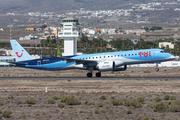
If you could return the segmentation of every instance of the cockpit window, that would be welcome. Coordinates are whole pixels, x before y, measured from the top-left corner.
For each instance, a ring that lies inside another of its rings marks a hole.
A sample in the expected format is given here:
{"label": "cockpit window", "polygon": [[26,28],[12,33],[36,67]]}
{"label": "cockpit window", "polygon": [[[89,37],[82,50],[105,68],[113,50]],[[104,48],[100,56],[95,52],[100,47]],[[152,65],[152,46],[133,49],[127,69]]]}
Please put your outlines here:
{"label": "cockpit window", "polygon": [[160,51],[160,53],[168,53],[165,51]]}

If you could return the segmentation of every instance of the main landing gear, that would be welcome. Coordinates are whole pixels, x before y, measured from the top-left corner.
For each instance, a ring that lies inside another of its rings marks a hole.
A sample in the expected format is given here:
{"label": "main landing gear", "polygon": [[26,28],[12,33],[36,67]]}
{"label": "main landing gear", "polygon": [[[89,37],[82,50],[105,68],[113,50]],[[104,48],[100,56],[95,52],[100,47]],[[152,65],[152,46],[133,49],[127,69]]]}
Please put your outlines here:
{"label": "main landing gear", "polygon": [[101,77],[101,72],[97,72],[96,75],[96,77]]}
{"label": "main landing gear", "polygon": [[88,72],[90,73],[87,73],[87,77],[92,77],[92,72]]}
{"label": "main landing gear", "polygon": [[[93,76],[92,72],[88,72],[90,73],[87,73],[87,77],[92,77]],[[97,72],[96,75],[96,77],[101,77],[101,72]]]}
{"label": "main landing gear", "polygon": [[158,64],[160,63],[156,63],[156,66],[155,71],[158,72],[159,71]]}
{"label": "main landing gear", "polygon": [[[93,76],[92,71],[93,73],[93,67],[89,67],[89,73],[87,73],[87,77],[92,77]],[[96,77],[101,77],[101,71],[100,71],[96,73]]]}

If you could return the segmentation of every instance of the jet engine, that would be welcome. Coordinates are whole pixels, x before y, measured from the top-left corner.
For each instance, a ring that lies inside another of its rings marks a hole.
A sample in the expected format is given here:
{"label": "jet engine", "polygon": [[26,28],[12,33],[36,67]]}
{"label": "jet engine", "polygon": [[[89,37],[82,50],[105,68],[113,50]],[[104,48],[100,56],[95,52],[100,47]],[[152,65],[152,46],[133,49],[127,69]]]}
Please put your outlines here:
{"label": "jet engine", "polygon": [[105,62],[101,62],[97,64],[96,68],[101,71],[125,71],[127,69],[127,65],[119,66],[120,65],[124,64],[122,62],[120,63],[121,62],[109,61],[103,61]]}

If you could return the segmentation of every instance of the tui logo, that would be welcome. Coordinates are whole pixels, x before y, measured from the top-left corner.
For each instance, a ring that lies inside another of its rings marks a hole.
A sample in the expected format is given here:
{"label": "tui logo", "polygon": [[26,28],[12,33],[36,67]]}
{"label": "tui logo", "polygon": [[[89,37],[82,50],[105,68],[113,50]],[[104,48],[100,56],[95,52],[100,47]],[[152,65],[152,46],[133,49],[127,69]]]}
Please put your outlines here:
{"label": "tui logo", "polygon": [[[18,52],[14,53],[17,55],[17,57],[21,58],[23,54],[22,52],[21,54],[22,55],[18,55]],[[21,51],[23,52],[24,50]]]}

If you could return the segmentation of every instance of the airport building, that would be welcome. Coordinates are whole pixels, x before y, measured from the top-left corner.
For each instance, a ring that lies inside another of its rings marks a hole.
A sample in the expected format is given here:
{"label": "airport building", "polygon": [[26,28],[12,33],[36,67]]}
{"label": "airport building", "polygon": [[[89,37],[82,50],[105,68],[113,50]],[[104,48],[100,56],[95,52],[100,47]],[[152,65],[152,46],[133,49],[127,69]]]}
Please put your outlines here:
{"label": "airport building", "polygon": [[15,57],[13,56],[0,56],[0,67],[13,67],[9,65],[11,64],[9,63],[7,62],[14,62],[15,61]]}
{"label": "airport building", "polygon": [[66,18],[62,20],[61,25],[61,29],[62,30],[58,31],[58,37],[62,39],[64,39],[64,51],[63,56],[77,55],[77,37],[82,37],[82,33],[80,29],[77,25],[79,25],[78,20],[79,19],[73,18]]}

